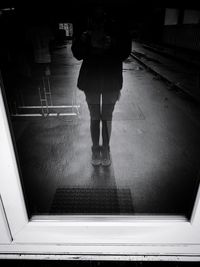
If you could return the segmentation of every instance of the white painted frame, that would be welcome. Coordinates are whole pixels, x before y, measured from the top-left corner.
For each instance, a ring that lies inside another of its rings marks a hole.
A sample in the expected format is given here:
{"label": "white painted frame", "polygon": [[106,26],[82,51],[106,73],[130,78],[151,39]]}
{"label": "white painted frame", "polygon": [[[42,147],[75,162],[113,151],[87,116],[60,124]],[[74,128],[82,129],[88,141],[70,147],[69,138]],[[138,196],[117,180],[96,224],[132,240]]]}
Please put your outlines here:
{"label": "white painted frame", "polygon": [[90,259],[105,259],[146,260],[165,259],[188,260],[186,259],[200,260],[200,190],[198,191],[190,222],[180,217],[171,217],[149,216],[144,217],[126,216],[80,216],[34,217],[30,220],[28,219],[14,151],[3,99],[2,94],[0,90],[0,194],[3,205],[0,210],[0,256],[5,258],[25,257],[30,258],[34,255],[41,258]]}

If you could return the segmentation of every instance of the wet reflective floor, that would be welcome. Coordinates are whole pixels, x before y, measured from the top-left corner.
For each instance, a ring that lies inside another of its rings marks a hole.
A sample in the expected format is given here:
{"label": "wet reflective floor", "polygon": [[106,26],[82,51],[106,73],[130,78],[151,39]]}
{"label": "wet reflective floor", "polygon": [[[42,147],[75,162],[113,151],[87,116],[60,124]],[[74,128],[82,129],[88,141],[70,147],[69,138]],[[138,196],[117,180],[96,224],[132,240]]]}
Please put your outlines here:
{"label": "wet reflective floor", "polygon": [[[114,112],[111,142],[111,151],[112,163],[110,167],[93,167],[90,162],[91,158],[91,143],[89,127],[89,114],[85,100],[84,93],[78,90],[76,85],[81,62],[73,58],[71,51],[71,43],[55,48],[52,57],[50,82],[53,105],[62,106],[60,105],[77,106],[74,116],[11,117],[16,141],[20,168],[25,197],[31,214],[52,214],[56,213],[79,214],[104,214],[104,206],[106,214],[132,214],[183,215],[189,216],[192,210],[198,186],[198,181],[200,157],[200,134],[199,107],[192,102],[169,90],[168,86],[163,81],[158,80],[131,57],[124,62],[123,69],[124,84],[120,99],[117,103]],[[40,100],[37,86],[21,88],[25,106],[40,105]],[[73,110],[62,109],[62,112],[69,113]]]}

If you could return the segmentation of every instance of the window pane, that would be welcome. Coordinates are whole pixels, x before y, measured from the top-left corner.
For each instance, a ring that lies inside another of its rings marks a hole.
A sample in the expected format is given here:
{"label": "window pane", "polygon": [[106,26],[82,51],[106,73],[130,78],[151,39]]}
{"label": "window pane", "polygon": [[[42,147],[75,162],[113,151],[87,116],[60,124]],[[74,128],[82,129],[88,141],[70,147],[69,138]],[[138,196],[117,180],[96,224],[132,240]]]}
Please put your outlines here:
{"label": "window pane", "polygon": [[[177,23],[178,11],[171,9],[162,9],[151,7],[142,8],[138,6],[133,10],[131,6],[117,5],[114,13],[112,5],[107,7],[106,11],[97,8],[94,15],[87,5],[71,5],[68,11],[50,6],[44,17],[44,9],[39,10],[33,3],[31,12],[27,7],[17,7],[15,13],[2,13],[0,24],[3,40],[0,45],[2,80],[8,105],[8,117],[10,121],[23,188],[28,210],[30,215],[58,214],[115,215],[179,215],[190,216],[198,187],[200,139],[199,129],[199,72],[195,64],[182,61],[166,56],[166,51],[174,55],[174,50],[165,43],[164,48],[157,44],[164,42],[163,31],[163,24],[172,26]],[[79,37],[83,43],[90,43],[73,50],[72,46]],[[183,92],[184,88],[191,90],[192,98]],[[183,60],[192,60],[192,51]],[[171,34],[173,40],[177,35],[173,28]],[[127,51],[132,44],[131,56]],[[155,53],[159,49],[165,54]],[[122,77],[123,75],[123,86],[121,90]],[[185,39],[187,31],[183,31]],[[194,58],[198,59],[197,51]]]}
{"label": "window pane", "polygon": [[165,17],[165,25],[177,25],[178,23],[179,10],[177,9],[171,9],[167,8],[166,10]]}
{"label": "window pane", "polygon": [[200,11],[198,10],[185,10],[184,14],[184,18],[183,23],[186,24],[199,24],[200,20]]}

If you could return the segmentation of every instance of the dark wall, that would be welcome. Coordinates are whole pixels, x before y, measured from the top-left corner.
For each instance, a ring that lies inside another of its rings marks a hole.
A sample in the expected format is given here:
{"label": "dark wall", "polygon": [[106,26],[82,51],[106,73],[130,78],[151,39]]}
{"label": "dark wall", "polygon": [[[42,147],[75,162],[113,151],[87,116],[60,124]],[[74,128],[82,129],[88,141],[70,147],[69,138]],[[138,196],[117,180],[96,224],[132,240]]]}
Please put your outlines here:
{"label": "dark wall", "polygon": [[196,25],[183,25],[181,26],[165,26],[163,30],[163,42],[168,45],[170,45],[176,47],[184,48],[200,52],[200,26]]}
{"label": "dark wall", "polygon": [[[200,52],[200,21],[196,23],[184,23],[184,9],[176,9],[179,11],[177,17],[177,24],[171,25],[164,25],[163,30],[163,42],[168,45],[177,48],[181,48],[191,50],[195,52],[196,51]],[[168,20],[168,24],[170,24],[170,20]],[[196,9],[192,8],[190,9],[194,10]],[[199,12],[198,8],[196,10]]]}

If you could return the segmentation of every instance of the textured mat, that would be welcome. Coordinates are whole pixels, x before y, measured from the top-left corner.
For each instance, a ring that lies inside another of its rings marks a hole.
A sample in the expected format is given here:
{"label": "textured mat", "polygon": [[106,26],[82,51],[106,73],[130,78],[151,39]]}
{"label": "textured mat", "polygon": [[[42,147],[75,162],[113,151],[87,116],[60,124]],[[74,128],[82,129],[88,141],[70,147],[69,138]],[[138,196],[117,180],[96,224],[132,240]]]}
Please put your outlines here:
{"label": "textured mat", "polygon": [[101,188],[98,189],[94,188],[57,188],[52,204],[50,211],[51,214],[96,214],[128,214],[133,213],[133,204],[130,190],[128,189]]}

